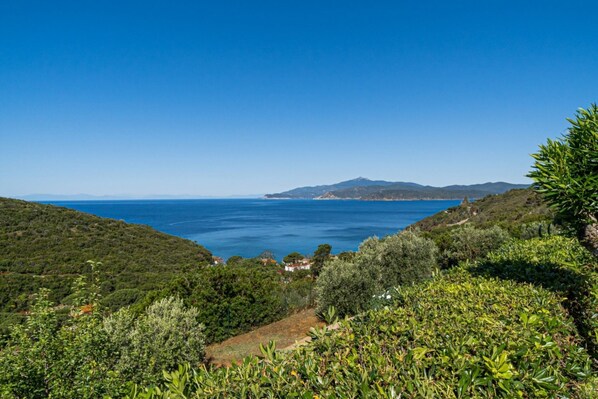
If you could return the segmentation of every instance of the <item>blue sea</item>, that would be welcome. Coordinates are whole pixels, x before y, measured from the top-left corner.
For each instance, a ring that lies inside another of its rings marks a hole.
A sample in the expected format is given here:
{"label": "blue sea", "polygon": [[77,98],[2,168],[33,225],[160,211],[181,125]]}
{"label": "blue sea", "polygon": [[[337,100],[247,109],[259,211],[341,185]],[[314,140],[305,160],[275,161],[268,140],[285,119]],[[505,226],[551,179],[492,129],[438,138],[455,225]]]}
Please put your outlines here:
{"label": "blue sea", "polygon": [[455,200],[419,201],[301,200],[230,199],[203,199],[199,200],[173,200],[57,201],[45,202],[104,217],[118,219],[130,223],[145,224],[165,233],[192,240],[204,246],[217,256],[225,258],[235,255],[254,257],[266,250],[272,251],[278,260],[294,250],[309,256],[322,243],[330,244],[334,253],[350,250],[355,251],[363,240],[374,235],[380,237],[396,233],[414,222],[459,203]]}

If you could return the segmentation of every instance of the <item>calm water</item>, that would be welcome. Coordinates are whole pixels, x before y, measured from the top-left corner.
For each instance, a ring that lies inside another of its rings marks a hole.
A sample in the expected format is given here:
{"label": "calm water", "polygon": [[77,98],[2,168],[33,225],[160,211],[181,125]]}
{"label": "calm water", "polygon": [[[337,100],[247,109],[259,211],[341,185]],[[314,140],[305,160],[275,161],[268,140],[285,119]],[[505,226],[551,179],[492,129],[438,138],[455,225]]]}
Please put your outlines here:
{"label": "calm water", "polygon": [[46,202],[109,218],[120,219],[130,223],[146,224],[160,231],[192,240],[206,247],[215,255],[227,258],[233,255],[253,257],[265,250],[271,250],[279,260],[290,252],[297,251],[304,254],[311,254],[320,243],[332,244],[334,253],[357,249],[360,242],[372,235],[383,236],[394,233],[425,217],[459,203],[453,200],[437,201],[342,201],[235,199],[208,199],[204,200],[138,200],[116,201],[60,201]]}

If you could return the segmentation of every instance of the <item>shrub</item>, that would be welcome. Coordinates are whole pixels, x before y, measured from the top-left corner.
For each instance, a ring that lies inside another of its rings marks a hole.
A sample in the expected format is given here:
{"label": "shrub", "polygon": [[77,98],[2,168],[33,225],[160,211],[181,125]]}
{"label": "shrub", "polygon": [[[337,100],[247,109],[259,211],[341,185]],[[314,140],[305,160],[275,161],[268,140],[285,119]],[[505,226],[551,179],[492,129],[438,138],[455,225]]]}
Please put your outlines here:
{"label": "shrub", "polygon": [[359,252],[350,260],[337,260],[327,263],[316,283],[317,307],[317,312],[321,314],[330,306],[335,306],[340,316],[353,315],[369,308],[375,295],[395,286],[420,282],[430,278],[436,266],[436,246],[431,240],[423,238],[412,232],[406,231],[399,234],[381,239],[375,238],[369,238],[360,245]]}
{"label": "shrub", "polygon": [[532,155],[535,160],[534,167],[528,176],[534,179],[534,187],[555,209],[560,220],[572,228],[583,245],[591,251],[594,255],[598,257],[598,105],[593,104],[587,109],[579,109],[575,119],[568,119],[571,125],[565,135],[560,139],[554,141],[549,139],[545,145],[541,145],[538,153]]}
{"label": "shrub", "polygon": [[373,273],[373,269],[361,268],[356,263],[336,259],[327,263],[316,282],[317,314],[323,314],[329,307],[334,306],[340,316],[351,315],[358,313],[367,309],[373,295],[382,289],[378,284],[378,276]]}
{"label": "shrub", "polygon": [[[248,331],[252,328],[273,322],[287,315],[283,300],[281,278],[274,267],[257,264],[250,266],[245,266],[245,260],[241,266],[218,266],[206,268],[179,278],[156,297],[177,296],[183,300],[187,306],[192,306],[198,309],[198,319],[205,325],[205,336],[208,343],[221,341],[235,335]],[[150,298],[155,301],[155,296]]]}
{"label": "shrub", "polygon": [[510,236],[506,231],[497,226],[486,229],[480,229],[470,226],[465,226],[451,230],[447,239],[442,247],[440,262],[443,267],[451,267],[456,265],[460,262],[468,260],[472,261],[484,257],[491,251],[498,249],[509,240]]}
{"label": "shrub", "polygon": [[180,363],[189,363],[195,366],[199,365],[205,358],[203,327],[197,320],[199,311],[194,308],[185,309],[182,300],[170,297],[159,300],[148,307],[144,314],[136,319],[128,309],[123,309],[104,320],[103,327],[109,338],[112,352],[119,356],[114,368],[127,380],[137,382],[153,382],[160,378],[163,370],[172,370]]}
{"label": "shrub", "polygon": [[561,306],[559,297],[547,290],[513,282],[471,276],[458,267],[446,276],[425,284],[400,288],[397,293],[395,307],[366,313],[349,322],[343,322],[338,330],[312,330],[312,344],[287,354],[276,353],[273,346],[263,348],[264,359],[248,358],[241,364],[227,369],[208,370],[205,366],[194,370],[183,366],[177,371],[166,374],[165,384],[158,388],[138,389],[129,396],[136,399],[163,398],[293,397],[298,398],[503,398],[526,397],[591,397],[596,381],[591,379],[590,361],[585,351],[579,347],[579,338]]}
{"label": "shrub", "polygon": [[418,283],[431,277],[434,270],[437,266],[436,258],[437,254],[437,249],[433,241],[419,236],[415,232],[405,231],[401,233],[381,239],[371,238],[363,242],[354,260],[363,270],[372,269],[371,273],[377,273],[380,286],[386,289],[400,285]]}
{"label": "shrub", "polygon": [[470,268],[472,273],[480,275],[536,284],[555,292],[559,295],[566,298],[564,305],[573,317],[590,353],[598,360],[598,276],[595,259],[581,246],[577,240],[558,236],[513,242],[488,255],[488,259]]}
{"label": "shrub", "polygon": [[6,347],[0,352],[0,398],[27,398],[31,399],[51,397],[68,398],[96,398],[108,394],[116,394],[126,387],[124,383],[112,369],[113,361],[108,338],[102,329],[100,316],[90,306],[84,309],[74,308],[74,312],[61,327],[56,310],[48,299],[48,291],[40,290],[31,313],[23,325],[14,326]]}

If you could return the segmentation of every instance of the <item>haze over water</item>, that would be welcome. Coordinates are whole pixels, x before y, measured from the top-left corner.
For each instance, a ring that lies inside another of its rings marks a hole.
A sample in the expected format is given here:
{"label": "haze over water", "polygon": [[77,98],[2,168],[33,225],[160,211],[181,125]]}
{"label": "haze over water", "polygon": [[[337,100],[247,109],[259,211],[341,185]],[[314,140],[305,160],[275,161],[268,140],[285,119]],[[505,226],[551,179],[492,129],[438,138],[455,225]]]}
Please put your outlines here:
{"label": "haze over water", "polygon": [[334,253],[357,250],[359,245],[365,238],[375,235],[380,237],[394,233],[419,220],[447,208],[459,204],[458,200],[420,201],[362,201],[346,200],[342,201],[237,199],[204,199],[200,200],[132,200],[110,201],[59,201],[45,202],[78,210],[99,216],[123,220],[129,223],[145,224],[163,232],[195,241],[209,249],[214,255],[226,258],[235,255],[253,257],[268,249],[279,259],[294,251],[309,255],[322,243],[329,243]]}

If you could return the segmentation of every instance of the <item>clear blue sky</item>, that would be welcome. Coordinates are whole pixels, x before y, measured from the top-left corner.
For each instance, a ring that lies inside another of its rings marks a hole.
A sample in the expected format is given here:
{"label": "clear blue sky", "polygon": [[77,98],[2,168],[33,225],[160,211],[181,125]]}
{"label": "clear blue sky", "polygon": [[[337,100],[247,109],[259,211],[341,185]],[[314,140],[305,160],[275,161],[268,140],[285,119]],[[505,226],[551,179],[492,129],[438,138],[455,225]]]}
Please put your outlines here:
{"label": "clear blue sky", "polygon": [[0,2],[0,196],[14,196],[34,193],[67,194],[185,194],[218,196],[275,192],[303,185],[331,183],[360,176],[435,185],[464,184],[490,181],[528,182],[525,177],[538,144],[563,133],[576,109],[598,101],[598,3],[594,1],[395,1],[391,2],[259,1],[147,1],[132,2],[4,0]]}

